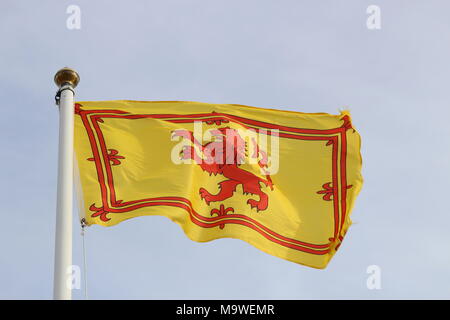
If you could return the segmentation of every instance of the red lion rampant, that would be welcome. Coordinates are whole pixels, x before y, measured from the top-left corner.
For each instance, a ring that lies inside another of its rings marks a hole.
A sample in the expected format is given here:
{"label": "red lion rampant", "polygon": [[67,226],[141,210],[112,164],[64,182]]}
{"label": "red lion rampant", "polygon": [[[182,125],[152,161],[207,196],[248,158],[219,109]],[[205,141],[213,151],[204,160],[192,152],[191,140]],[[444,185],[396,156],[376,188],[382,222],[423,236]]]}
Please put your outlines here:
{"label": "red lion rampant", "polygon": [[[273,184],[270,175],[265,171],[266,180],[250,172],[239,167],[244,162],[247,148],[247,143],[242,138],[237,130],[228,127],[210,130],[211,135],[215,137],[216,139],[203,145],[195,139],[193,132],[186,130],[177,130],[173,132],[173,136],[179,136],[183,137],[192,143],[188,146],[184,146],[180,153],[181,159],[191,159],[205,171],[215,175],[219,174],[224,176],[227,180],[221,181],[218,186],[220,190],[217,194],[212,194],[204,188],[199,188],[199,193],[201,197],[208,205],[212,202],[222,201],[232,197],[238,185],[242,185],[244,195],[250,194],[259,196],[259,200],[251,199],[247,201],[251,208],[256,208],[257,211],[266,210],[268,206],[268,195],[261,190],[261,184],[270,187],[273,191]],[[258,162],[259,167],[263,169],[267,167],[267,152],[261,151],[254,138],[252,138],[253,148],[254,151],[252,157],[255,159],[262,158]],[[202,157],[198,153],[204,156]]]}

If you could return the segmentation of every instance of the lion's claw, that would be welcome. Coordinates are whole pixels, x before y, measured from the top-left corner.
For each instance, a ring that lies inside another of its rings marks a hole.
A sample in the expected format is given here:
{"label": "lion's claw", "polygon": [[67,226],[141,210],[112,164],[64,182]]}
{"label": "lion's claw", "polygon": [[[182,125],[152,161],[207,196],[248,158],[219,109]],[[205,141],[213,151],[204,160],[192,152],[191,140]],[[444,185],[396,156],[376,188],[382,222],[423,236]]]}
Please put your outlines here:
{"label": "lion's claw", "polygon": [[258,213],[260,210],[264,210],[268,207],[260,201],[254,200],[255,199],[250,199],[246,202],[251,206],[252,210],[253,208],[257,208],[256,209]]}
{"label": "lion's claw", "polygon": [[199,191],[200,197],[205,200],[205,203],[206,201],[207,205],[209,205],[211,201],[211,196],[212,196],[206,189],[202,188],[200,188]]}

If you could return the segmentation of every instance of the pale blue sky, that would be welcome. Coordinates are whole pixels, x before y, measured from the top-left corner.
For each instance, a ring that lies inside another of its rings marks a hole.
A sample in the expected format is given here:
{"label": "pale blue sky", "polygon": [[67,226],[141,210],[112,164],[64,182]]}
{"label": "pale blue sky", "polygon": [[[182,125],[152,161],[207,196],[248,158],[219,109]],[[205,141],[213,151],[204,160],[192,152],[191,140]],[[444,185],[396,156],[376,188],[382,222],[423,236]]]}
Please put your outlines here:
{"label": "pale blue sky", "polygon": [[[47,299],[52,297],[58,126],[58,114],[54,102],[53,74],[64,65],[75,68],[82,77],[77,92],[77,100],[183,100],[239,104],[311,112],[337,113],[339,108],[350,108],[355,126],[362,136],[363,172],[365,183],[352,215],[354,222],[340,250],[325,270],[311,269],[268,255],[240,240],[222,239],[207,243],[191,242],[176,224],[163,217],[143,217],[129,220],[113,228],[91,227],[87,232],[88,281],[90,297],[96,299],[142,298],[147,299],[337,299],[450,298],[449,200],[450,163],[449,88],[450,25],[448,1],[377,0],[319,1],[230,0],[224,1],[189,0],[169,1],[16,1],[0,2],[0,95],[1,101],[0,134],[0,192],[2,196],[0,240],[0,299],[27,298]],[[382,290],[368,290],[366,268],[373,264],[380,266],[382,273]],[[72,4],[80,5],[82,15],[81,30],[68,30],[66,8]],[[381,30],[367,30],[366,9],[372,3],[381,7]],[[81,264],[79,227],[74,225],[74,263]],[[82,290],[75,290],[73,298],[83,298]]]}

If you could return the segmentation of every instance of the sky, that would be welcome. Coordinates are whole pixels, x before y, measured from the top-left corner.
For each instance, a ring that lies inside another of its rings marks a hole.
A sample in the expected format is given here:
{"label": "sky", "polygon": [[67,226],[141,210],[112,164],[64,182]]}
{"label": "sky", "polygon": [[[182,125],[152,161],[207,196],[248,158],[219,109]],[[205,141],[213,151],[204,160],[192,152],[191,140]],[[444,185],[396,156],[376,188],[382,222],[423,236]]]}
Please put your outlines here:
{"label": "sky", "polygon": [[[76,100],[180,100],[239,104],[305,112],[325,112],[337,114],[341,108],[351,110],[354,126],[362,136],[362,148],[364,185],[352,213],[352,225],[340,249],[325,270],[316,270],[271,256],[240,240],[224,239],[199,244],[188,239],[177,225],[164,217],[150,216],[131,219],[111,228],[90,226],[85,235],[86,245],[88,293],[90,299],[450,299],[449,202],[450,161],[449,91],[450,21],[448,17],[450,2],[433,0],[352,0],[342,1],[256,0],[80,1],[5,1],[0,2],[0,94],[2,115],[0,119],[0,193],[2,197],[0,237],[0,299],[52,299],[57,168],[58,110],[54,103],[56,87],[52,80],[55,72],[65,65],[76,69],[82,78],[76,92]],[[81,9],[81,29],[68,29],[66,8],[75,4]],[[81,235],[75,212],[73,262],[82,267]],[[366,22],[370,15],[366,11],[370,4],[380,7],[381,29],[368,29]],[[369,290],[367,268],[374,265],[381,271],[381,288]],[[84,299],[82,288],[73,292],[74,299]]]}

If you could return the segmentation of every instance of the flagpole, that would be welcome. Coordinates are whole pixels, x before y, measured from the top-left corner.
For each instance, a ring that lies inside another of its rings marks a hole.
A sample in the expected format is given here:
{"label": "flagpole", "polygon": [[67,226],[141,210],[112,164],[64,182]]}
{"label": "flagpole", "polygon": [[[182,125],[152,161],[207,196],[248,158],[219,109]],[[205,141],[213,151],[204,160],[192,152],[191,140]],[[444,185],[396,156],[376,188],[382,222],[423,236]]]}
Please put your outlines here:
{"label": "flagpole", "polygon": [[56,219],[55,244],[54,285],[54,294],[53,296],[55,300],[70,300],[72,295],[71,288],[72,273],[71,269],[72,263],[72,224],[73,190],[73,150],[74,128],[74,89],[77,85],[79,81],[79,76],[76,71],[68,68],[64,68],[55,73],[54,80],[59,89],[56,96],[56,102],[59,107],[59,141],[58,164],[57,198]]}

